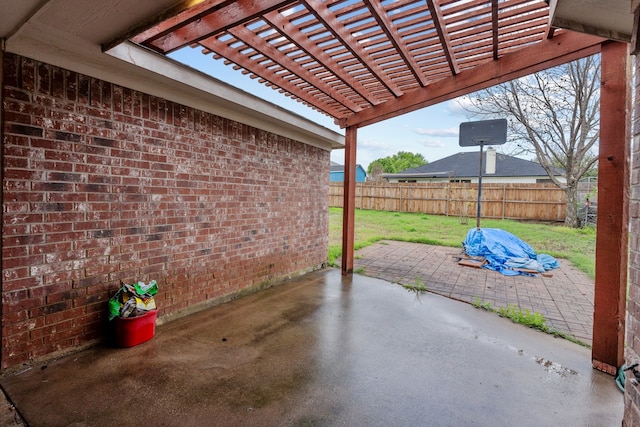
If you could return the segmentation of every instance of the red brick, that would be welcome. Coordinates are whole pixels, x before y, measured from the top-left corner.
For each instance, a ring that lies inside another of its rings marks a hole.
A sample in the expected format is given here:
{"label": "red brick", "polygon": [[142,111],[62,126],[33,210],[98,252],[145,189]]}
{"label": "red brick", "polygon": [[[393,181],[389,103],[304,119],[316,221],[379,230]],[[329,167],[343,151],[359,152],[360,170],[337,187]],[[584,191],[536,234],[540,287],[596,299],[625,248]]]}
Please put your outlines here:
{"label": "red brick", "polygon": [[[5,309],[2,317],[13,338],[10,350],[4,345],[3,362],[5,366],[101,336],[106,300],[118,287],[120,281],[158,280],[162,291],[157,297],[162,314],[175,312],[189,305],[225,295],[245,287],[326,260],[326,213],[328,188],[324,185],[328,152],[161,99],[44,64],[16,60],[20,58],[8,53],[4,73],[18,73],[20,64],[26,67],[27,89],[15,87],[4,88],[12,96],[4,115],[15,121],[5,124],[5,189],[4,262],[18,268],[5,271]],[[288,207],[292,202],[318,214],[287,222]],[[36,94],[29,73],[35,69],[44,70],[37,75],[40,94]],[[30,339],[19,330],[34,321],[37,326]],[[57,324],[59,329],[44,329],[44,318]],[[5,82],[20,82],[14,75],[6,75]],[[48,106],[51,120],[42,120]],[[283,236],[291,236],[286,246],[282,245]],[[277,170],[269,168],[269,164],[280,165]],[[322,179],[307,179],[320,174]]]}
{"label": "red brick", "polygon": [[9,281],[22,280],[28,277],[29,270],[28,266],[23,266],[10,269],[3,269],[3,283]]}
{"label": "red brick", "polygon": [[46,298],[47,304],[55,304],[66,301],[72,301],[79,297],[83,297],[86,293],[86,289],[72,289],[65,291],[56,293],[48,294]]}
{"label": "red brick", "polygon": [[[3,258],[2,262],[2,266],[3,270],[13,270],[18,268],[32,265],[37,264],[42,264],[44,261],[44,256],[37,254],[22,257],[8,258]],[[7,278],[5,275],[5,279]]]}

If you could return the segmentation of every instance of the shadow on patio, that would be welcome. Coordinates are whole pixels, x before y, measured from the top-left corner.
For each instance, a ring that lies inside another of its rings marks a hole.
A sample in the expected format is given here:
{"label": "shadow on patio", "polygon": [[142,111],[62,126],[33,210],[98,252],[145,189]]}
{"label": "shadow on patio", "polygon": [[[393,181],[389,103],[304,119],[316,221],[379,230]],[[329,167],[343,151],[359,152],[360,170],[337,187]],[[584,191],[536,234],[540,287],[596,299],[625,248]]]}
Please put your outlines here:
{"label": "shadow on patio", "polygon": [[155,339],[132,348],[118,349],[100,346],[1,379],[2,386],[30,426],[87,425],[167,425],[273,426],[330,425],[371,426],[464,425],[498,426],[583,425],[618,426],[623,416],[623,398],[612,377],[592,369],[589,349],[540,333],[468,305],[430,293],[417,295],[389,282],[362,276],[342,277],[339,270],[329,269],[308,274],[281,285],[157,327]]}

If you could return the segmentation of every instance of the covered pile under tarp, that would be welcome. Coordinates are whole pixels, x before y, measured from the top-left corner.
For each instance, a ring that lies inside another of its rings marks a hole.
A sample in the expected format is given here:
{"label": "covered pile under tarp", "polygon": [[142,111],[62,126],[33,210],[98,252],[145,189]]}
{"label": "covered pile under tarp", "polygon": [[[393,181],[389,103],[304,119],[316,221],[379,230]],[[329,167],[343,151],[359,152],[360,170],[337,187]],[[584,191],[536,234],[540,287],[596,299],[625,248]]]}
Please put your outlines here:
{"label": "covered pile under tarp", "polygon": [[528,244],[509,232],[500,229],[484,228],[478,229],[474,228],[469,230],[463,244],[466,254],[472,257],[483,257],[486,261],[482,268],[494,270],[506,275],[530,274],[535,271],[541,273],[559,267],[558,261],[550,255],[536,253]]}

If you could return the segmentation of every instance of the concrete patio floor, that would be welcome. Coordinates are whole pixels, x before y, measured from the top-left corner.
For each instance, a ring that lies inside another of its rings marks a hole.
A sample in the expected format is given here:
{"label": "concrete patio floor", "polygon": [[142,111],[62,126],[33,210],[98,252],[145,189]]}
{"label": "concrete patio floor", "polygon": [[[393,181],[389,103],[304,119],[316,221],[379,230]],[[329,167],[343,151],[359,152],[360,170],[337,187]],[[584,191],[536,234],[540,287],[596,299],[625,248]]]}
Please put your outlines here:
{"label": "concrete patio floor", "polygon": [[467,426],[620,426],[624,400],[612,377],[592,369],[589,349],[527,328],[461,302],[430,293],[416,294],[386,281],[358,275],[343,277],[337,269],[325,269],[292,280],[284,284],[157,327],[155,338],[128,350],[99,346],[0,379],[0,384],[29,426],[121,426],[146,425],[171,426]]}

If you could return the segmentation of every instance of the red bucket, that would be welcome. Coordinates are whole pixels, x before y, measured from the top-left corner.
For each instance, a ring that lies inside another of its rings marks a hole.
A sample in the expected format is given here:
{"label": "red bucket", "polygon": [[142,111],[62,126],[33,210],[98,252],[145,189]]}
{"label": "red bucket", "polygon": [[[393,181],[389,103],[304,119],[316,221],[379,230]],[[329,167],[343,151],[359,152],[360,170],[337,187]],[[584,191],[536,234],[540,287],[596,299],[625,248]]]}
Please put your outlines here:
{"label": "red bucket", "polygon": [[155,326],[158,310],[151,310],[141,316],[126,318],[117,317],[114,319],[115,325],[115,342],[118,347],[132,347],[147,341],[154,337],[155,330]]}

